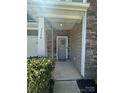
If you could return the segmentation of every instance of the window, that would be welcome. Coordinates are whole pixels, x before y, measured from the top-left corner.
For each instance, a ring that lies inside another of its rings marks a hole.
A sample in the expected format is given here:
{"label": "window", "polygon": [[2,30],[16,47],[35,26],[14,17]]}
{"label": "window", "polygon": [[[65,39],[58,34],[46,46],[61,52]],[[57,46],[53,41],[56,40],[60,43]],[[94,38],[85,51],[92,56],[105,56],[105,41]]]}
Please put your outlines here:
{"label": "window", "polygon": [[38,30],[27,30],[27,36],[38,36]]}

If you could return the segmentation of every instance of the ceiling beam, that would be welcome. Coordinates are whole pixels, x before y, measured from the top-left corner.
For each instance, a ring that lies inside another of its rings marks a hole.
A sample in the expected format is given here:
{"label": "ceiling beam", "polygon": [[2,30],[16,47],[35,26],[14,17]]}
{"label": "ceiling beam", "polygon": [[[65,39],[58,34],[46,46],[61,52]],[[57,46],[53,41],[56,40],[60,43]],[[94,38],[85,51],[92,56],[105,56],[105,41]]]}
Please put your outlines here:
{"label": "ceiling beam", "polygon": [[59,18],[68,19],[81,20],[82,18],[83,17],[76,15],[78,16],[68,15],[61,15],[49,14],[44,14],[45,17],[52,18]]}
{"label": "ceiling beam", "polygon": [[58,18],[51,18],[47,17],[45,18],[51,22],[55,22],[64,23],[64,22],[69,23],[80,23],[81,21],[82,20],[74,19],[70,19]]}

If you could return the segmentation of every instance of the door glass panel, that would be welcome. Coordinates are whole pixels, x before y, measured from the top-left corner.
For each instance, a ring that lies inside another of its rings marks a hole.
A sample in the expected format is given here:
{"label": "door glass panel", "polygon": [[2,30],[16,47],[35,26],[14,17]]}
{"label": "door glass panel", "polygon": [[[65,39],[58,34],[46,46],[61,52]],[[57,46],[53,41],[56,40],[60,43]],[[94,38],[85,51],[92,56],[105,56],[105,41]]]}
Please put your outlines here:
{"label": "door glass panel", "polygon": [[65,47],[66,45],[66,39],[64,38],[59,38],[59,47]]}
{"label": "door glass panel", "polygon": [[61,40],[61,45],[65,45],[65,40]]}
{"label": "door glass panel", "polygon": [[60,42],[62,47],[65,47],[66,45],[66,40],[65,39],[61,39],[61,41]]}

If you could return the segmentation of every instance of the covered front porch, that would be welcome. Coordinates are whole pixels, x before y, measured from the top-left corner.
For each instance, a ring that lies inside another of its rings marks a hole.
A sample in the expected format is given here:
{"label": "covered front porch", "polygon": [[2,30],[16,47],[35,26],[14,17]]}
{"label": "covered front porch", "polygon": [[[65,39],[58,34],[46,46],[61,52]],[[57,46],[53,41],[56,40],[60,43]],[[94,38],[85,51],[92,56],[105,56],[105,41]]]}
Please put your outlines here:
{"label": "covered front porch", "polygon": [[[87,3],[79,3],[69,2],[71,3],[58,2],[52,3],[54,2],[48,2],[28,1],[28,14],[31,15],[34,20],[35,25],[30,22],[28,32],[30,32],[28,38],[28,45],[30,48],[31,49],[28,48],[29,52],[29,56],[49,56],[53,58],[55,60],[65,60],[66,62],[56,62],[54,77],[56,80],[59,79],[72,79],[81,78],[80,75],[84,76],[85,74],[85,52],[86,32],[86,19],[87,9],[89,6],[89,4]],[[68,59],[69,60],[72,62],[67,62]],[[61,68],[61,67],[65,67],[66,68]],[[79,72],[79,74],[76,73]],[[36,29],[33,28],[35,27]],[[67,75],[66,73],[67,71]]]}

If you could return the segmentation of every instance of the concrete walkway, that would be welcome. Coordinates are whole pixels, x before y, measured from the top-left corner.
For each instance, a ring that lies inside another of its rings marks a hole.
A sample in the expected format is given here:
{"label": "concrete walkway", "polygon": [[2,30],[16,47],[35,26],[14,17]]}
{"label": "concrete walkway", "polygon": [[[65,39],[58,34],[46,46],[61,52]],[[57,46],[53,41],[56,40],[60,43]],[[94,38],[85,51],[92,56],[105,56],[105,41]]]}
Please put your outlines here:
{"label": "concrete walkway", "polygon": [[56,81],[54,87],[54,92],[52,93],[80,93],[80,91],[76,82],[77,81]]}
{"label": "concrete walkway", "polygon": [[76,82],[77,79],[81,79],[82,78],[80,74],[77,70],[73,65],[72,63],[68,61],[69,62],[56,62],[55,64],[55,68],[53,73],[53,77],[55,81],[54,90],[54,92],[52,93],[80,93],[80,91]]}
{"label": "concrete walkway", "polygon": [[70,61],[66,61],[68,62],[56,62],[55,64],[55,68],[53,74],[53,78],[56,80],[74,80],[81,79],[82,78],[80,74]]}

